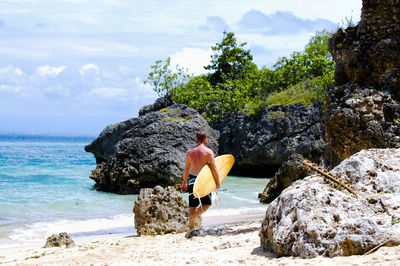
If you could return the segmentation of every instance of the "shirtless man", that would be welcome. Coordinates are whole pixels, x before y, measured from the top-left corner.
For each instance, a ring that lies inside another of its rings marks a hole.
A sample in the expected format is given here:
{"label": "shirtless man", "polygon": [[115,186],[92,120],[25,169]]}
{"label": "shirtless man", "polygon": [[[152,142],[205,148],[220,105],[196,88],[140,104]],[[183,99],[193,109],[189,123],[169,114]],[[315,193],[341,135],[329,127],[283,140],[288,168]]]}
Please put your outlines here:
{"label": "shirtless man", "polygon": [[[205,196],[199,199],[194,197],[193,192],[193,188],[195,180],[200,171],[204,165],[209,164],[216,184],[216,189],[220,188],[219,176],[216,168],[213,151],[205,146],[207,141],[206,132],[200,131],[196,134],[197,142],[198,144],[187,152],[185,166],[183,182],[181,188],[184,193],[188,189],[189,197],[189,229],[193,231],[195,224],[195,220],[209,208],[211,207],[211,194]],[[201,208],[197,208],[201,200]]]}

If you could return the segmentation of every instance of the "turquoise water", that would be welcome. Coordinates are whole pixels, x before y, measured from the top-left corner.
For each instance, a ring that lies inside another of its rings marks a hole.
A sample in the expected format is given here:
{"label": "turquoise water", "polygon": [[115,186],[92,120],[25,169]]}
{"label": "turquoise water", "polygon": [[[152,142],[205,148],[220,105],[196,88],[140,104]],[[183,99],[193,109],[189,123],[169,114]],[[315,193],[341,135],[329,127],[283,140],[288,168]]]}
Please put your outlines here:
{"label": "turquoise water", "polygon": [[[0,248],[24,244],[43,243],[50,234],[65,231],[74,236],[128,232],[134,232],[134,221],[132,211],[137,195],[117,195],[109,193],[99,192],[93,189],[94,182],[89,177],[90,173],[96,166],[93,155],[84,151],[84,146],[91,142],[94,138],[82,137],[15,136],[0,136]],[[213,206],[206,215],[233,215],[249,213],[257,209],[266,207],[258,202],[257,195],[265,186],[268,180],[228,176],[222,186],[227,191],[218,193],[220,200],[218,206]]]}

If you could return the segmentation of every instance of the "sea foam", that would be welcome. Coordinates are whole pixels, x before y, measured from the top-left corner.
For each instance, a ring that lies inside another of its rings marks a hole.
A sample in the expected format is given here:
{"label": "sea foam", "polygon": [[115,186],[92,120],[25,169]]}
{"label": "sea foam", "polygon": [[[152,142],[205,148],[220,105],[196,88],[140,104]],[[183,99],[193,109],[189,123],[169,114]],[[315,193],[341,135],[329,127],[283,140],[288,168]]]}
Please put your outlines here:
{"label": "sea foam", "polygon": [[[27,224],[22,227],[19,227],[10,232],[7,238],[12,241],[14,245],[27,245],[40,243],[44,244],[48,236],[66,231],[71,237],[76,237],[96,235],[101,235],[123,233],[135,233],[133,213],[132,215],[123,214],[108,218],[100,218],[84,220],[62,220],[50,222],[38,222]],[[0,248],[11,247],[10,243],[0,243]]]}

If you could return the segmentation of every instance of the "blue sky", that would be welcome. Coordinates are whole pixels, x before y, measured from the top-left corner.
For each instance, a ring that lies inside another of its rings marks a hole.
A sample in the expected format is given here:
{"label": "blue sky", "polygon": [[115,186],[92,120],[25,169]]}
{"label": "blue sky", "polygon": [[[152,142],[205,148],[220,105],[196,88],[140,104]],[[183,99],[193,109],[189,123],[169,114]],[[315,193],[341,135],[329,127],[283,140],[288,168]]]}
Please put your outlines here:
{"label": "blue sky", "polygon": [[38,133],[84,135],[98,135],[105,126],[136,116],[141,106],[152,103],[157,97],[150,87],[142,83],[155,60],[171,57],[173,64],[178,64],[197,74],[205,72],[201,67],[208,64],[211,46],[220,41],[224,30],[233,31],[240,42],[247,42],[258,66],[271,66],[280,57],[301,50],[316,30],[336,27],[348,18],[358,21],[361,13],[362,0],[309,0],[305,1],[291,0],[203,0],[199,1],[183,0],[156,1],[150,0],[0,0],[0,133]]}

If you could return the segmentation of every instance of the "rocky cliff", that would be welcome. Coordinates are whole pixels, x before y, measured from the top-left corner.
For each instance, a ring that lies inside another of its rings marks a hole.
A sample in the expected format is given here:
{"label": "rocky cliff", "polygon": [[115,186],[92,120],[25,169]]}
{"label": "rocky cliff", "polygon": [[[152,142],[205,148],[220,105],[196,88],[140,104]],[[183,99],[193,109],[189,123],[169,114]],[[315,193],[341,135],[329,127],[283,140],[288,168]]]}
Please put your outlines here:
{"label": "rocky cliff", "polygon": [[152,188],[159,184],[164,187],[171,186],[179,186],[182,180],[186,152],[196,144],[195,133],[200,130],[206,130],[208,137],[207,145],[216,152],[218,151],[218,132],[209,127],[207,122],[194,110],[184,105],[179,105],[167,102],[161,99],[153,105],[142,108],[139,117],[130,119],[115,125],[108,126],[93,143],[85,147],[85,150],[94,154],[97,162],[97,166],[90,176],[96,183],[95,188],[99,190],[124,194],[133,193],[139,193],[141,188]]}
{"label": "rocky cliff", "polygon": [[327,156],[334,167],[341,161],[362,149],[374,147],[384,148],[389,147],[400,147],[400,107],[398,103],[400,96],[400,0],[363,0],[361,20],[358,26],[340,30],[330,39],[329,49],[336,63],[335,80],[337,84],[327,90],[327,114],[325,122],[326,126]]}
{"label": "rocky cliff", "polygon": [[288,106],[275,106],[264,109],[261,114],[255,116],[251,116],[241,111],[230,117],[224,120],[212,125],[212,127],[220,132],[220,154],[233,154],[235,157],[235,165],[231,172],[247,175],[251,175],[265,177],[271,177],[277,170],[282,163],[287,160],[290,155],[296,153],[300,154],[307,158],[318,161],[325,147],[325,144],[321,137],[322,125],[321,121],[320,104],[314,104],[310,106],[305,106],[301,104],[293,104]]}

